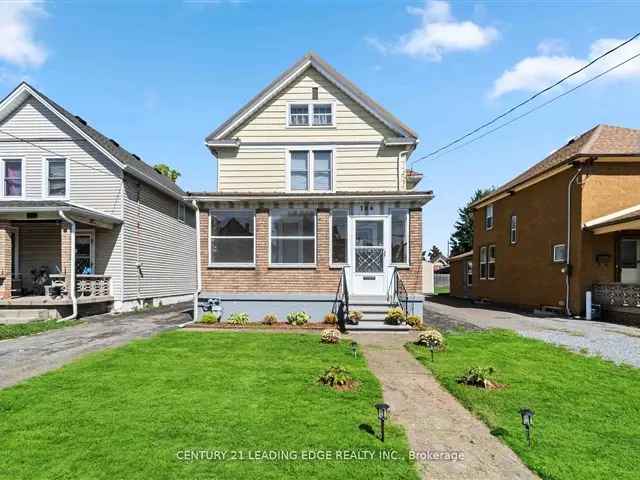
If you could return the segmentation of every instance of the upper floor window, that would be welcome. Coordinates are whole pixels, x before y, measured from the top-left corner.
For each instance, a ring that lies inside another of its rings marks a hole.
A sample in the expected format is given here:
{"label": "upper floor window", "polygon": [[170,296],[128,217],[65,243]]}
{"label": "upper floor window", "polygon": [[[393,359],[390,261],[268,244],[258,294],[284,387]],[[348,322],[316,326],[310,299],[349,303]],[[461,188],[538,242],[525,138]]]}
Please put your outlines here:
{"label": "upper floor window", "polygon": [[45,162],[46,196],[51,197],[65,197],[67,194],[67,165],[65,159],[47,159]]}
{"label": "upper floor window", "polygon": [[3,167],[3,194],[7,197],[21,197],[23,193],[23,167],[21,159],[5,159]]}
{"label": "upper floor window", "polygon": [[185,204],[178,200],[177,203],[177,217],[179,222],[184,223],[185,223],[186,217],[186,208]]}
{"label": "upper floor window", "polygon": [[210,221],[209,264],[213,266],[238,265],[246,265],[250,266],[254,265],[255,239],[254,235],[255,229],[255,212],[251,210],[218,210],[212,209],[209,213]]}
{"label": "upper floor window", "polygon": [[510,221],[510,243],[512,244],[516,244],[517,242],[517,217],[516,215],[512,215]]}
{"label": "upper floor window", "polygon": [[493,204],[492,204],[485,207],[485,229],[490,231],[493,227],[494,223],[494,208]]}
{"label": "upper floor window", "polygon": [[295,103],[288,106],[288,126],[295,127],[322,126],[333,126],[333,104],[329,103]]}
{"label": "upper floor window", "polygon": [[290,190],[295,191],[332,191],[333,153],[331,150],[298,150],[290,152]]}

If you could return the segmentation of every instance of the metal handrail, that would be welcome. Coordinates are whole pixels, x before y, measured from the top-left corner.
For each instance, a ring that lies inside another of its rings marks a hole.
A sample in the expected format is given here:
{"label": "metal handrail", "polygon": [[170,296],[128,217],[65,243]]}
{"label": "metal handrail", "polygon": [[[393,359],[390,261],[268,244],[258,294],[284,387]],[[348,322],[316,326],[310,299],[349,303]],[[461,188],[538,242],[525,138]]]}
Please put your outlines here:
{"label": "metal handrail", "polygon": [[399,306],[402,310],[405,317],[408,315],[408,294],[405,286],[399,274],[399,269],[395,266],[393,266],[393,271],[391,280],[388,291],[393,293],[387,297],[391,296],[390,303]]}
{"label": "metal handrail", "polygon": [[346,329],[346,322],[352,323],[349,317],[349,294],[346,270],[348,266],[344,265],[341,270],[341,274],[332,309],[332,312],[337,316],[339,329],[343,331]]}

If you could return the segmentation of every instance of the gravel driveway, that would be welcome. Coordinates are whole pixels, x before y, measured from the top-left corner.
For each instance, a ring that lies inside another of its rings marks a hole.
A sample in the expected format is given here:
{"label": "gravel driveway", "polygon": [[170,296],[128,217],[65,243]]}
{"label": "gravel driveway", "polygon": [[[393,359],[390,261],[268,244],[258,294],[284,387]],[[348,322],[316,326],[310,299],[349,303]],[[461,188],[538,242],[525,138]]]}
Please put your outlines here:
{"label": "gravel driveway", "polygon": [[640,368],[640,328],[600,322],[554,317],[541,317],[475,305],[470,302],[446,297],[431,297],[426,300],[424,306],[424,316],[425,322],[445,330],[450,330],[457,327],[474,329],[501,328],[513,330],[524,336],[535,338],[551,343],[565,346],[572,350],[601,356],[617,363],[626,363]]}
{"label": "gravel driveway", "polygon": [[180,324],[190,320],[190,316],[182,312],[190,305],[183,304],[160,308],[141,313],[113,315],[109,314],[85,318],[86,323],[75,326],[49,331],[35,335],[0,341],[0,388],[11,386],[23,380],[57,368],[87,353],[121,345],[135,339],[147,337],[164,330],[175,328]]}

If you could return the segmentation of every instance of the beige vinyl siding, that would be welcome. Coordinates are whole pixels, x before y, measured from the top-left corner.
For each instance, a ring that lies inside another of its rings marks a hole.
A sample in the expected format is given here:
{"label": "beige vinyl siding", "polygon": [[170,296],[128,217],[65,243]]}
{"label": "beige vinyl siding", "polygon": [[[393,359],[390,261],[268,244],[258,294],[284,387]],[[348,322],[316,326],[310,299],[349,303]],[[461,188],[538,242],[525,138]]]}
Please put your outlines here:
{"label": "beige vinyl siding", "polygon": [[[235,131],[228,134],[229,138],[239,137],[243,142],[271,142],[279,140],[314,141],[380,141],[384,138],[399,136],[340,90],[313,68],[309,69],[262,108]],[[311,101],[312,87],[318,87],[318,100],[335,104],[335,127],[287,128],[287,106],[289,102]]]}
{"label": "beige vinyl siding", "polygon": [[[395,148],[386,148],[375,145],[345,145],[336,147],[336,191],[370,191],[395,190],[398,186],[398,155],[401,149]],[[401,188],[404,189],[404,183],[401,183]]]}
{"label": "beige vinyl siding", "polygon": [[[177,201],[170,197],[126,174],[124,207],[125,223],[124,278],[125,295],[124,300],[146,299],[178,295],[192,294],[196,287],[196,254],[195,214],[187,207],[187,220],[184,224],[177,220]],[[136,265],[141,264],[141,275]]]}
{"label": "beige vinyl siding", "polygon": [[220,191],[248,191],[257,192],[282,191],[286,189],[286,160],[287,150],[284,146],[261,147],[252,147],[246,146],[237,150],[221,150],[218,157],[218,178]]}

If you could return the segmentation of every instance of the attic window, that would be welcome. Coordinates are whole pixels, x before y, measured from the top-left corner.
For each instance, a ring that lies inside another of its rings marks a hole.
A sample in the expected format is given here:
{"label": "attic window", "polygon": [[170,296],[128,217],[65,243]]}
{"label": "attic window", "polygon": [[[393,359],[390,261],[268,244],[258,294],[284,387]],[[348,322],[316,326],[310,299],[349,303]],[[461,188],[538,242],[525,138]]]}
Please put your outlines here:
{"label": "attic window", "polygon": [[329,127],[334,125],[334,105],[331,103],[293,103],[288,105],[288,126],[291,127]]}
{"label": "attic window", "polygon": [[318,87],[312,87],[312,100],[318,100]]}

